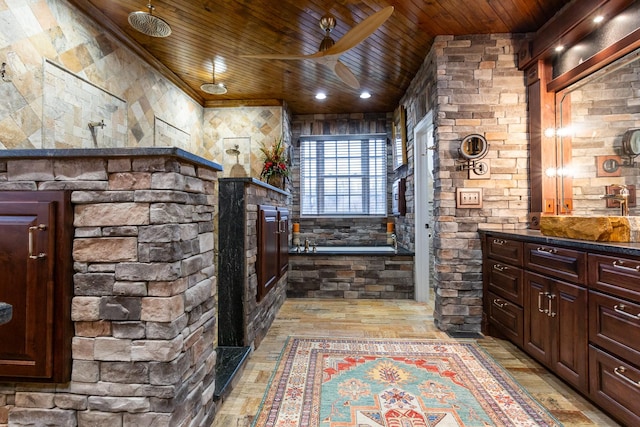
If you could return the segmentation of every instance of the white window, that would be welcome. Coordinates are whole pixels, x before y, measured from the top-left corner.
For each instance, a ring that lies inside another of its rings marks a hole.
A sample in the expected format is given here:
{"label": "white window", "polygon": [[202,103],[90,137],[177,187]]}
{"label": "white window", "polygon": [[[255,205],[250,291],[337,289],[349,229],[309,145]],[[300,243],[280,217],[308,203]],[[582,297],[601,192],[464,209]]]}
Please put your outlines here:
{"label": "white window", "polygon": [[300,165],[301,187],[300,193],[301,215],[314,216],[335,216],[356,215],[385,216],[387,208],[386,182],[387,174],[387,151],[385,134],[367,135],[311,136],[300,137]]}

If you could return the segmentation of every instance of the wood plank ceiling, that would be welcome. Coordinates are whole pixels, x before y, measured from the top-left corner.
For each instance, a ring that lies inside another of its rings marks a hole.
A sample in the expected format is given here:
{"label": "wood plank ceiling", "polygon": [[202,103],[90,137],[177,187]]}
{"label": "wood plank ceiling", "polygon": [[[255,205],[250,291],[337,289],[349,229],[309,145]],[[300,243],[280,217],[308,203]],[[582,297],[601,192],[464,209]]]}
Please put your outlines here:
{"label": "wood plank ceiling", "polygon": [[[136,11],[147,11],[146,0],[70,0],[73,4],[132,48],[148,55],[147,59],[200,103],[205,106],[274,104],[285,100],[293,114],[361,112],[388,112],[395,108],[423,61],[437,35],[454,35],[535,32],[566,4],[566,0],[231,0],[153,0],[154,14],[166,20],[172,28],[172,34],[165,38],[153,38],[134,30],[127,22],[128,13]],[[330,12],[338,21],[331,35],[335,41],[369,16],[387,6],[394,6],[394,13],[379,29],[357,46],[343,54],[340,59],[360,81],[360,91],[347,86],[326,66],[309,60],[274,60],[243,58],[242,54],[311,54],[317,51],[324,34],[319,25],[320,18]],[[223,95],[209,95],[200,90],[201,83],[212,82],[212,62],[216,60],[215,81],[226,85],[229,91]],[[369,91],[373,96],[366,101],[358,98],[361,90]],[[328,98],[320,102],[313,97],[319,91],[326,92]]]}

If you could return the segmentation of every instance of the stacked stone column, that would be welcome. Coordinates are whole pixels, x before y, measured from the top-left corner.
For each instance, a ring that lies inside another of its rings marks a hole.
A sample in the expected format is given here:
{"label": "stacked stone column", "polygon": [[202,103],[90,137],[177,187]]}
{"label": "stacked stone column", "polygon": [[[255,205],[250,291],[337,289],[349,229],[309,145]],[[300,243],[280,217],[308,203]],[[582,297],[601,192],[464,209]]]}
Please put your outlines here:
{"label": "stacked stone column", "polygon": [[216,169],[178,156],[37,159],[8,160],[0,177],[0,189],[71,190],[74,207],[73,282],[72,318],[75,334],[72,344],[72,376],[71,383],[53,386],[14,384],[0,385],[0,401],[5,400],[5,418],[10,425],[33,425],[33,421],[60,426],[209,426],[214,417],[215,353],[217,334],[216,280],[214,262],[214,211],[216,207]]}

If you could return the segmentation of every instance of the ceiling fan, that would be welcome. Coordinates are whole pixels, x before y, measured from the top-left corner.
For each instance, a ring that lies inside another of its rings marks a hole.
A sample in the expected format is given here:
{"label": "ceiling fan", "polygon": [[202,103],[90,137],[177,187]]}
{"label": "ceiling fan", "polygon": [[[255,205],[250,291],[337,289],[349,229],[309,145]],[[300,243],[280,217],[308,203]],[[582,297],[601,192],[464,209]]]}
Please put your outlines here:
{"label": "ceiling fan", "polygon": [[337,77],[349,86],[356,89],[360,87],[359,81],[348,67],[339,60],[340,55],[353,48],[367,38],[374,32],[390,17],[394,10],[394,6],[389,6],[368,17],[350,30],[336,42],[330,36],[331,30],[336,26],[336,18],[330,15],[323,16],[320,20],[320,26],[325,32],[325,36],[319,48],[319,51],[313,54],[307,55],[270,54],[252,55],[242,55],[240,57],[262,59],[295,60],[305,59],[309,59],[327,66],[334,71]]}

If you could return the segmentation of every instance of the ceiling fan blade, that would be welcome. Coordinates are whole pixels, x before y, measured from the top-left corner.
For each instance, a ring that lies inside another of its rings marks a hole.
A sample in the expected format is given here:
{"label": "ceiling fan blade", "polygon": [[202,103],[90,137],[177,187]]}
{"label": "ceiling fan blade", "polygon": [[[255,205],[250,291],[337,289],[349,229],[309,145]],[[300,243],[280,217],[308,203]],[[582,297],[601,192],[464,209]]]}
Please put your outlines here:
{"label": "ceiling fan blade", "polygon": [[345,64],[338,60],[335,63],[333,69],[337,77],[338,77],[346,84],[351,87],[355,89],[361,88],[359,82],[355,76],[351,71]]}
{"label": "ceiling fan blade", "polygon": [[339,55],[351,49],[371,35],[374,32],[390,17],[394,10],[394,6],[388,6],[365,19],[350,30],[343,36],[330,48],[323,52],[326,55]]}

